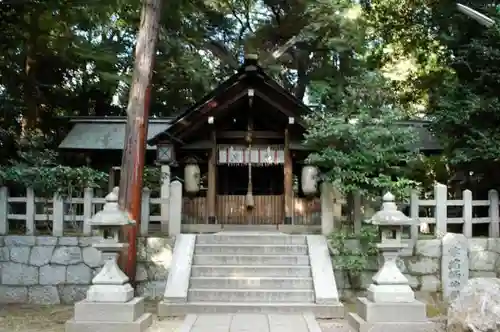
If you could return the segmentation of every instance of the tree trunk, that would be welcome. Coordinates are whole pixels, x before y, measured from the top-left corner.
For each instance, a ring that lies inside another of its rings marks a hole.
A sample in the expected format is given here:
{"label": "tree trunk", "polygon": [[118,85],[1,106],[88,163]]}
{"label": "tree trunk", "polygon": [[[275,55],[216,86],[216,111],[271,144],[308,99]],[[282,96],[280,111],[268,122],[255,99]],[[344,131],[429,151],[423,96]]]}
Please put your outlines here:
{"label": "tree trunk", "polygon": [[129,243],[128,254],[123,256],[121,261],[125,272],[132,282],[135,280],[136,262],[136,236],[140,221],[140,216],[146,143],[149,107],[150,85],[151,80],[159,28],[161,5],[161,0],[143,0],[140,24],[136,43],[134,68],[127,109],[127,121],[120,179],[119,206],[128,213],[130,218],[135,221],[136,225],[126,226],[124,230],[124,238]]}
{"label": "tree trunk", "polygon": [[305,52],[301,54],[298,54],[297,78],[297,83],[294,90],[294,94],[296,98],[302,101],[305,95],[308,85],[310,81],[310,78],[308,74],[308,69],[310,65],[309,57],[311,52]]}

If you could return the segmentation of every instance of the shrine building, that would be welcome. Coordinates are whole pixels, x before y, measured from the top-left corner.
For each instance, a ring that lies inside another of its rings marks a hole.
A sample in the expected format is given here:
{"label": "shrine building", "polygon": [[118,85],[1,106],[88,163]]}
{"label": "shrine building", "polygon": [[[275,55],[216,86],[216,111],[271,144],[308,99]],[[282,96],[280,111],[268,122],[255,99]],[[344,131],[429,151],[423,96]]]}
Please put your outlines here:
{"label": "shrine building", "polygon": [[[164,183],[176,179],[180,180],[183,185],[181,216],[183,229],[197,231],[202,225],[215,229],[228,226],[258,228],[278,228],[284,225],[292,225],[304,229],[320,229],[322,220],[320,191],[317,168],[304,163],[310,152],[303,144],[306,127],[303,116],[312,110],[274,80],[258,65],[257,59],[249,56],[237,72],[192,106],[175,118],[149,118],[148,145],[146,151],[146,166],[155,167],[159,164],[168,177]],[[58,147],[70,161],[84,160],[87,165],[103,170],[109,170],[109,191],[119,184],[119,171],[124,140],[126,117],[74,117],[69,120],[74,125]],[[426,121],[407,121],[401,125],[413,126],[419,134],[420,139],[418,148],[426,154],[439,153],[441,149],[435,139],[426,128]],[[162,192],[161,197],[168,197],[168,193]]]}
{"label": "shrine building", "polygon": [[157,146],[158,162],[173,165],[172,173],[183,179],[184,189],[182,214],[184,223],[200,223],[232,225],[316,224],[320,224],[320,207],[315,168],[304,163],[308,155],[302,143],[306,127],[302,116],[311,110],[281,86],[264,72],[255,59],[247,58],[239,71],[186,111],[171,121],[169,128],[150,139],[147,144]]}

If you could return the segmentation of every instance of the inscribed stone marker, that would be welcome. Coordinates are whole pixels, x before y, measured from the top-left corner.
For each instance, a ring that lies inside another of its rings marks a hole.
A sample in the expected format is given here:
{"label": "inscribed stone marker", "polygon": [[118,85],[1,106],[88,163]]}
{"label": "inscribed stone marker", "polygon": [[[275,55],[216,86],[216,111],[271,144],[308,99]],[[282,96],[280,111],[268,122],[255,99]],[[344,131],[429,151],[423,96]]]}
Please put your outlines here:
{"label": "inscribed stone marker", "polygon": [[442,254],[441,271],[442,293],[444,299],[452,299],[457,296],[461,289],[466,285],[469,278],[468,242],[467,238],[463,234],[447,233],[442,239]]}

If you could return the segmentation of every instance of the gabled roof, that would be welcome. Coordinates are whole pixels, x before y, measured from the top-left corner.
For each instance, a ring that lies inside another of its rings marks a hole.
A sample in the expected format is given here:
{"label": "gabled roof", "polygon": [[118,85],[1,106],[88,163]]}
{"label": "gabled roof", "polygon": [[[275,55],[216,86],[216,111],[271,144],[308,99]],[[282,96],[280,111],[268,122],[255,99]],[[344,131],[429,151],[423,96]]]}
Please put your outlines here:
{"label": "gabled roof", "polygon": [[[91,150],[122,150],[124,146],[125,137],[126,117],[77,117],[70,119],[70,123],[74,124],[72,128],[68,134],[60,144],[59,149]],[[164,131],[170,126],[171,118],[162,118],[160,119],[150,118],[148,122],[148,139],[152,138]],[[157,146],[148,146],[147,150],[155,150]]]}
{"label": "gabled roof", "polygon": [[244,64],[239,68],[237,72],[177,117],[173,119],[170,127],[163,132],[148,140],[148,145],[156,145],[159,140],[166,139],[171,139],[175,140],[178,135],[184,132],[188,128],[192,130],[192,124],[206,123],[206,118],[219,110],[228,108],[237,101],[247,96],[248,89],[254,89],[256,97],[262,99],[278,111],[284,113],[285,115],[295,117],[295,122],[303,127],[306,127],[301,116],[310,111],[309,107],[290,93],[273,79],[257,64],[257,60],[246,59]]}

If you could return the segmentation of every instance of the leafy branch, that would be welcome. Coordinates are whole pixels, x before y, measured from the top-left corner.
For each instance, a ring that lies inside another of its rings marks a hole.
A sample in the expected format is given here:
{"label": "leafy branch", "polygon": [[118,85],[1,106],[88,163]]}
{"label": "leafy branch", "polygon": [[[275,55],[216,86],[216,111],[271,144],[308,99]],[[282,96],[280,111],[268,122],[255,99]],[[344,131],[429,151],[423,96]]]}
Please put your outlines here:
{"label": "leafy branch", "polygon": [[391,191],[399,197],[404,197],[409,188],[417,187],[418,183],[406,177],[405,172],[408,164],[418,159],[418,154],[415,148],[417,133],[411,128],[398,123],[405,118],[405,109],[396,99],[386,79],[376,72],[366,72],[362,75],[347,78],[346,86],[338,89],[325,87],[317,92],[317,97],[325,106],[324,110],[313,112],[305,118],[309,125],[305,138],[305,143],[313,152],[308,157],[308,161],[320,168],[324,179],[333,183],[337,189],[343,193],[359,192],[366,197],[378,196],[385,191]]}
{"label": "leafy branch", "polygon": [[364,224],[357,235],[345,227],[332,233],[328,237],[329,244],[333,256],[335,268],[346,272],[350,283],[353,288],[360,288],[360,278],[361,274],[367,267],[370,258],[378,255],[378,249],[376,246],[379,236],[379,231],[377,226]]}
{"label": "leafy branch", "polygon": [[37,131],[26,132],[19,140],[17,156],[16,160],[11,160],[9,164],[0,166],[0,184],[9,186],[33,189],[36,195],[49,199],[55,194],[65,197],[72,197],[75,192],[83,193],[83,190],[88,187],[93,188],[101,187],[107,180],[108,174],[99,171],[86,166],[74,167],[60,165],[57,160],[58,156],[57,152],[47,148],[50,143],[46,136]]}

